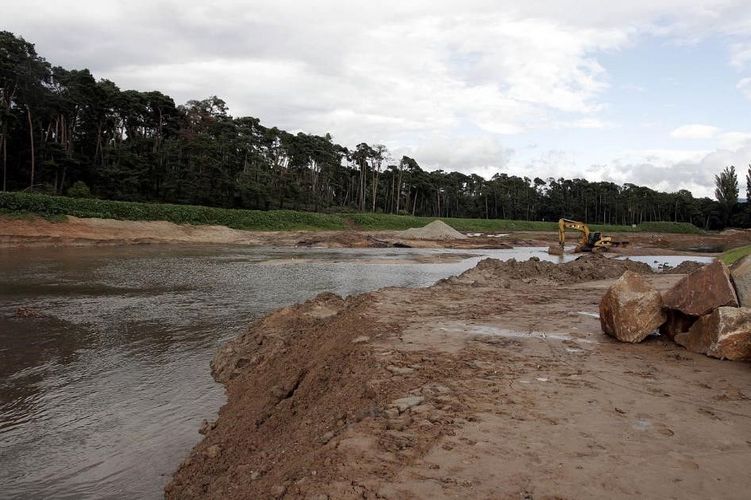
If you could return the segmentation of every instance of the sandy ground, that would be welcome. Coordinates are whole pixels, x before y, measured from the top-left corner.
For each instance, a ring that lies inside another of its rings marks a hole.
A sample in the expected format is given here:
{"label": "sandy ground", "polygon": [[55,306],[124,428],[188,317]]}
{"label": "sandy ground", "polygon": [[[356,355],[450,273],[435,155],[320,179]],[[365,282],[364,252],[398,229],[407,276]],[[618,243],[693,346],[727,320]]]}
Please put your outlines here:
{"label": "sandy ground", "polygon": [[[509,248],[515,246],[547,246],[557,243],[557,232],[513,232],[502,235],[486,235],[457,240],[426,240],[406,239],[397,231],[242,231],[220,226],[202,226],[182,225],[161,221],[124,221],[105,219],[68,217],[65,222],[51,222],[41,218],[13,218],[0,215],[0,247],[121,245],[165,243],[174,244],[225,244],[259,246],[354,248],[406,246],[417,248]],[[703,235],[692,235],[645,233],[613,234],[615,240],[628,240],[630,245],[616,252],[627,255],[661,255],[679,253],[717,252],[751,243],[751,230],[730,230],[720,233],[710,233]],[[572,246],[575,238],[572,234],[571,238]]]}
{"label": "sandy ground", "polygon": [[226,345],[211,364],[215,378],[226,385],[228,400],[217,421],[204,425],[205,438],[181,465],[166,490],[167,498],[537,498],[748,498],[751,453],[751,364],[716,360],[692,353],[659,336],[635,345],[618,343],[601,333],[597,312],[602,293],[627,266],[644,274],[661,290],[678,281],[679,274],[653,274],[644,266],[591,256],[559,267],[539,262],[502,264],[488,259],[462,275],[423,289],[390,288],[344,300],[331,294],[273,313],[251,325],[247,333]]}

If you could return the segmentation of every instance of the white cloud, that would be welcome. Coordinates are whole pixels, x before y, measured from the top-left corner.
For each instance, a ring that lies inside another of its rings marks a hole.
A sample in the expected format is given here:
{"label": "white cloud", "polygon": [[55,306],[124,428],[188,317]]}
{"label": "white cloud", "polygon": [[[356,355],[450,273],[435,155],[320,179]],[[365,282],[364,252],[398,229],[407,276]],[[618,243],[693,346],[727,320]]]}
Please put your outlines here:
{"label": "white cloud", "polygon": [[751,59],[751,43],[733,43],[730,48],[730,61],[733,66],[739,69],[743,69]]}
{"label": "white cloud", "polygon": [[720,146],[721,149],[730,150],[737,150],[746,146],[751,145],[751,133],[747,132],[724,132],[718,137]]}
{"label": "white cloud", "polygon": [[713,126],[700,124],[687,124],[679,127],[673,130],[670,135],[672,138],[679,139],[699,140],[700,139],[710,139],[716,136],[720,132],[719,128]]}
{"label": "white cloud", "polygon": [[741,91],[746,98],[751,99],[751,78],[744,78],[737,83],[737,89]]}

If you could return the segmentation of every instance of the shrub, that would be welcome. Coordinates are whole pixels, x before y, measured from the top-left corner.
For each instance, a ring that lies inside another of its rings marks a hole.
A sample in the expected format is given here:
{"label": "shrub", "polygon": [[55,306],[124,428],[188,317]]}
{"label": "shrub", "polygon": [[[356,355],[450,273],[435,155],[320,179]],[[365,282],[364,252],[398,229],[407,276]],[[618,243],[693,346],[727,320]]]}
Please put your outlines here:
{"label": "shrub", "polygon": [[90,198],[91,196],[90,190],[88,186],[84,182],[80,181],[76,181],[67,191],[67,195],[74,198]]}

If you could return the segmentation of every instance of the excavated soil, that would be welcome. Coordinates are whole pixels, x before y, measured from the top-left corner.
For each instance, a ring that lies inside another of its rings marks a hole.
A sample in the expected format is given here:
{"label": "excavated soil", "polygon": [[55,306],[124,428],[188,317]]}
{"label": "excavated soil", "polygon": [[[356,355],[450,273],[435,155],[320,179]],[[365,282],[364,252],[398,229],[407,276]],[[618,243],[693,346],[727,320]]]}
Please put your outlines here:
{"label": "excavated soil", "polygon": [[654,273],[641,264],[589,256],[557,267],[542,262],[486,261],[461,275],[422,289],[389,288],[344,299],[328,293],[300,305],[281,309],[252,324],[246,333],[223,346],[211,364],[214,377],[226,386],[228,401],[216,421],[203,425],[204,438],[179,467],[165,493],[168,498],[699,498],[745,498],[751,454],[751,375],[748,364],[719,361],[691,353],[658,336],[639,344],[620,344],[600,332],[596,309],[605,288],[627,268],[641,273],[660,290],[673,285],[682,275]]}
{"label": "excavated soil", "polygon": [[397,233],[399,237],[409,240],[450,240],[467,239],[468,237],[440,220],[436,220],[420,228],[411,228]]}
{"label": "excavated soil", "polygon": [[[220,226],[202,226],[180,225],[162,221],[125,221],[105,219],[67,217],[65,221],[53,222],[36,217],[22,219],[0,216],[0,247],[41,246],[80,246],[169,243],[174,244],[226,244],[260,246],[357,248],[380,247],[393,247],[483,249],[510,248],[516,246],[532,246],[547,247],[558,242],[557,232],[513,232],[502,235],[487,234],[470,237],[458,237],[456,231],[444,224],[408,230],[406,237],[403,231],[362,231],[351,229],[343,231],[243,231]],[[630,244],[624,248],[613,249],[613,253],[625,255],[661,255],[720,252],[730,248],[751,244],[751,230],[728,230],[721,233],[709,233],[700,235],[644,233],[612,234],[616,240],[629,240]],[[418,237],[408,237],[414,232]]]}

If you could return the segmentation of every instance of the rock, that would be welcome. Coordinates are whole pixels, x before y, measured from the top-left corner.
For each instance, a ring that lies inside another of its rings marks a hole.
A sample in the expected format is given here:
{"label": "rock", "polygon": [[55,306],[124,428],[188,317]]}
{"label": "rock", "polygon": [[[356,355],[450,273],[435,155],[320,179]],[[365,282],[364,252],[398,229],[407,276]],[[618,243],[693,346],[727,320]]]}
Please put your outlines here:
{"label": "rock", "polygon": [[683,278],[672,288],[663,294],[663,301],[666,308],[679,311],[687,315],[702,316],[719,307],[728,306],[736,307],[739,305],[736,293],[730,278],[728,267],[721,261],[717,260],[689,274]]}
{"label": "rock", "polygon": [[352,340],[352,343],[356,344],[368,342],[370,339],[370,337],[366,336],[358,336]]}
{"label": "rock", "polygon": [[17,318],[39,318],[43,316],[43,314],[37,310],[33,308],[27,307],[17,307],[15,314]]}
{"label": "rock", "polygon": [[319,440],[322,444],[326,444],[334,438],[335,434],[333,431],[329,431],[325,433],[319,438]]}
{"label": "rock", "polygon": [[214,458],[218,457],[221,453],[221,447],[218,445],[213,445],[208,447],[205,451],[205,455],[209,458]]}
{"label": "rock", "polygon": [[602,330],[607,334],[612,336],[623,342],[640,342],[664,323],[666,319],[666,315],[662,308],[662,299],[660,293],[656,290],[640,275],[630,271],[626,271],[607,291],[601,301],[599,309]]}
{"label": "rock", "polygon": [[751,307],[751,255],[747,255],[739,260],[731,266],[730,270],[732,279],[737,293],[739,303],[741,307]]}
{"label": "rock", "polygon": [[421,396],[410,396],[405,398],[397,399],[391,404],[396,407],[399,412],[402,413],[407,410],[422,403],[425,398]]}
{"label": "rock", "polygon": [[687,332],[691,326],[699,319],[693,316],[688,316],[678,311],[672,310],[667,310],[667,321],[661,326],[659,330],[662,335],[667,337],[673,341],[677,334]]}
{"label": "rock", "polygon": [[279,498],[283,496],[286,492],[287,488],[285,485],[275,485],[277,486],[273,486],[270,490],[270,494],[275,498]]}
{"label": "rock", "polygon": [[751,308],[721,307],[698,319],[688,332],[677,334],[675,338],[676,343],[683,346],[688,350],[721,359],[738,360],[751,360]]}
{"label": "rock", "polygon": [[398,375],[406,375],[411,373],[415,371],[411,368],[405,367],[399,367],[394,365],[390,365],[386,367],[386,369],[393,374]]}
{"label": "rock", "polygon": [[559,245],[550,245],[548,249],[548,254],[551,255],[559,256],[564,254],[564,248]]}
{"label": "rock", "polygon": [[217,424],[216,422],[211,422],[207,420],[203,420],[203,421],[199,429],[199,433],[202,435],[206,435],[207,433],[215,428],[216,428]]}
{"label": "rock", "polygon": [[399,410],[396,408],[389,408],[384,411],[384,415],[388,418],[397,418],[399,415]]}

